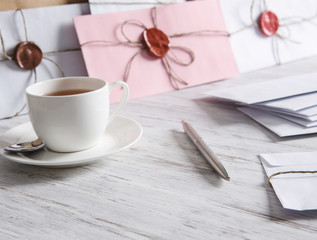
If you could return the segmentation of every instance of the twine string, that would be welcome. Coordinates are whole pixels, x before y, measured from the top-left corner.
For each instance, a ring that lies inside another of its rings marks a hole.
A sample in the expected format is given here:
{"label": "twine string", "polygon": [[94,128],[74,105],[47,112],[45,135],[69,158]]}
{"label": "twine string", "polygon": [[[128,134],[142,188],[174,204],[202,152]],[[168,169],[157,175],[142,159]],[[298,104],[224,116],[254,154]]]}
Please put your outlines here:
{"label": "twine string", "polygon": [[[18,111],[11,117],[5,118],[7,119],[15,117],[21,114],[22,111],[26,108],[27,104],[26,102],[25,102],[19,111]],[[38,82],[37,81],[37,72],[35,68],[32,70],[34,77],[34,83]]]}
{"label": "twine string", "polygon": [[250,17],[252,24],[252,26],[257,27],[258,27],[258,24],[255,19],[253,15],[254,5],[255,7],[255,1],[257,0],[253,0],[250,7]]}
{"label": "twine string", "polygon": [[317,173],[317,171],[287,171],[283,172],[279,172],[275,173],[270,176],[268,181],[272,184],[271,182],[272,178],[273,178],[280,175],[289,174],[306,174],[304,173],[312,174]]}
{"label": "twine string", "polygon": [[2,52],[1,53],[4,58],[5,59],[1,59],[0,61],[5,61],[7,60],[12,61],[13,59],[13,57],[9,55],[6,51],[4,42],[1,31],[0,32],[0,39],[2,48]]}
{"label": "twine string", "polygon": [[189,32],[174,34],[167,36],[170,38],[175,38],[180,37],[193,35],[205,33],[219,34],[219,35],[228,37],[230,34],[226,31],[218,30],[214,30],[204,29],[206,30],[202,30]]}
{"label": "twine string", "polygon": [[[195,56],[194,52],[190,49],[186,47],[178,46],[171,46],[169,51],[167,55],[168,57],[178,64],[184,66],[188,66],[194,62]],[[179,58],[177,56],[174,52],[173,49],[179,49],[185,52],[189,57],[189,61],[187,62],[183,61]]]}
{"label": "twine string", "polygon": [[22,18],[24,30],[25,36],[25,40],[28,41],[30,40],[28,40],[28,36],[26,22],[23,11],[21,10],[23,9],[18,9],[18,10],[20,13]]}
{"label": "twine string", "polygon": [[64,52],[67,52],[80,51],[80,48],[74,48],[70,49],[58,50],[45,52],[44,54],[52,54]]}
{"label": "twine string", "polygon": [[282,21],[286,21],[290,20],[290,22],[286,24],[280,24],[280,26],[287,26],[299,24],[303,22],[308,22],[314,25],[317,25],[313,20],[317,17],[317,13],[316,15],[314,15],[308,18],[305,18],[300,16],[288,17],[283,18],[279,19]]}
{"label": "twine string", "polygon": [[[184,66],[188,66],[193,63],[193,62],[195,58],[194,52],[190,49],[185,47],[179,46],[171,46],[169,51],[166,56],[163,57],[162,60],[164,66],[168,74],[171,83],[174,88],[178,90],[180,89],[178,83],[185,85],[188,85],[188,83],[174,71],[168,59],[170,58],[172,60],[178,64]],[[187,62],[183,61],[179,58],[177,56],[174,52],[173,49],[179,49],[183,51],[187,54],[189,55],[189,61]]]}
{"label": "twine string", "polygon": [[82,47],[86,45],[88,45],[96,43],[100,43],[112,45],[127,45],[131,46],[142,47],[143,45],[141,41],[135,42],[132,44],[131,42],[127,41],[123,42],[117,41],[98,40],[90,40],[92,41],[88,41],[81,44],[79,45]]}
{"label": "twine string", "polygon": [[134,41],[127,37],[126,33],[125,32],[124,28],[126,24],[133,24],[139,26],[145,30],[148,28],[140,21],[135,19],[129,19],[127,20],[122,23],[120,29],[121,27],[121,33],[126,40],[133,45],[140,46],[140,44],[142,45],[141,41]]}
{"label": "twine string", "polygon": [[157,22],[157,9],[155,6],[153,9],[152,7],[151,15],[153,24],[156,29],[158,25]]}
{"label": "twine string", "polygon": [[262,0],[260,3],[260,5],[262,12],[268,9],[267,1],[266,0]]}
{"label": "twine string", "polygon": [[302,44],[298,41],[296,41],[289,38],[290,37],[284,36],[282,35],[277,33],[276,36],[283,40],[288,41],[295,44]]}
{"label": "twine string", "polygon": [[147,28],[141,21],[134,19],[128,19],[121,24],[120,28],[122,36],[124,37],[126,41],[117,41],[99,40],[95,40],[87,41],[79,45],[82,47],[86,45],[92,44],[95,43],[111,44],[116,45],[127,45],[139,47],[143,47],[143,45],[142,41],[134,41],[129,38],[125,32],[125,26],[128,24],[136,25],[141,27],[145,30]]}
{"label": "twine string", "polygon": [[173,69],[170,64],[168,59],[166,56],[162,58],[163,63],[165,67],[169,77],[172,85],[175,89],[179,90],[180,88],[178,84],[179,83],[184,85],[188,85],[188,83],[181,78]]}
{"label": "twine string", "polygon": [[124,76],[124,82],[127,82],[129,77],[130,72],[132,64],[135,58],[139,55],[144,51],[144,49],[140,49],[142,50],[137,51],[130,59],[128,62]]}
{"label": "twine string", "polygon": [[254,26],[253,23],[249,25],[248,25],[234,31],[229,33],[229,36],[231,36],[241,32]]}
{"label": "twine string", "polygon": [[277,38],[278,37],[274,36],[272,38],[272,44],[273,54],[276,61],[279,66],[281,63],[280,55]]}
{"label": "twine string", "polygon": [[44,59],[53,63],[60,71],[62,75],[62,77],[65,77],[65,74],[61,66],[53,60],[47,57],[43,56],[43,60]]}
{"label": "twine string", "polygon": [[252,27],[258,27],[258,24],[256,20],[253,15],[255,3],[256,0],[253,0],[252,2],[249,10],[250,14],[251,24],[243,27],[234,31],[228,34],[231,36],[233,35],[241,32]]}

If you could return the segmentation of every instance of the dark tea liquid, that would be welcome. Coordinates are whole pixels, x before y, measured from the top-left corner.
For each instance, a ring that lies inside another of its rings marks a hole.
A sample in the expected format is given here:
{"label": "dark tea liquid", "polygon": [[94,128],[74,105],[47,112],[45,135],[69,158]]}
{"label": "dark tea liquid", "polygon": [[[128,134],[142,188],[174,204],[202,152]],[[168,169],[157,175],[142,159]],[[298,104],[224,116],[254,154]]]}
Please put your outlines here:
{"label": "dark tea liquid", "polygon": [[93,90],[87,89],[70,89],[68,90],[62,90],[49,93],[44,95],[45,96],[58,96],[73,95],[80,94],[92,91]]}

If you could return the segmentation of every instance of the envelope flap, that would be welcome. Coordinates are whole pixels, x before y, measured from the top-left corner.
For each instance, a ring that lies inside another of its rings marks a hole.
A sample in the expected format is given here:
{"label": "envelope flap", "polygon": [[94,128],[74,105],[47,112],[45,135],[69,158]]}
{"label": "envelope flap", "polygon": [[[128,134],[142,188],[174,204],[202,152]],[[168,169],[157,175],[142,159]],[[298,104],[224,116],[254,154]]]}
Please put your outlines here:
{"label": "envelope flap", "polygon": [[210,96],[223,98],[237,102],[245,103],[250,104],[258,103],[271,100],[278,99],[301,94],[306,93],[317,91],[317,73],[310,73],[297,76],[293,76],[281,78],[274,79],[269,81],[259,82],[246,85],[210,91],[206,93]]}
{"label": "envelope flap", "polygon": [[312,165],[316,164],[317,166],[317,152],[293,152],[289,153],[279,153],[265,154],[261,154],[259,155],[261,159],[265,164],[268,167],[276,167],[293,166]]}
{"label": "envelope flap", "polygon": [[313,171],[317,171],[317,152],[295,152],[293,153],[286,153],[264,154],[260,154],[259,156],[262,162],[264,168],[269,178],[274,174],[279,173],[291,172],[293,171],[298,173],[289,175],[282,174],[274,178],[285,178],[293,177],[291,178],[304,177],[311,177],[311,174],[303,173],[299,173],[299,171],[308,172]]}

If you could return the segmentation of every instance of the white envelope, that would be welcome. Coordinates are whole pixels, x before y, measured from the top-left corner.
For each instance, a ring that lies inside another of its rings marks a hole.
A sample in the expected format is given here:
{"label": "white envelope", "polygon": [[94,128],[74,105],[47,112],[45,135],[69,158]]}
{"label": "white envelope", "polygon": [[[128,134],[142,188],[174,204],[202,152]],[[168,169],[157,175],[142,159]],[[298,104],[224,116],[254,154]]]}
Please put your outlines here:
{"label": "white envelope", "polygon": [[302,75],[273,79],[273,80],[255,83],[241,86],[228,88],[206,92],[205,94],[209,96],[246,104],[253,104],[271,100],[275,99],[279,99],[291,96],[314,92],[317,91],[317,71],[316,73],[302,74]]}
{"label": "white envelope", "polygon": [[308,107],[316,106],[317,104],[317,92],[313,92],[311,93],[307,93],[302,95],[292,96],[280,99],[264,102],[256,104],[256,105],[282,109],[293,111],[297,111]]}
{"label": "white envelope", "polygon": [[[253,105],[246,105],[254,108],[259,109],[276,113],[280,114],[279,113],[287,115],[294,116],[305,119],[310,120],[317,120],[317,106],[314,106],[303,109],[297,111],[293,111],[281,109],[273,108],[265,106],[261,106],[252,104]],[[243,103],[242,105],[244,105]]]}
{"label": "white envelope", "polygon": [[[276,194],[284,208],[296,210],[310,210],[317,209],[317,193],[316,189],[317,181],[317,173],[290,173],[288,174],[283,174],[272,177],[271,182]],[[279,172],[294,171],[317,171],[317,152],[295,152],[291,153],[284,153],[262,154],[259,155],[268,178],[274,174]]]}
{"label": "white envelope", "polygon": [[[278,65],[277,54],[280,58],[280,62],[285,63],[317,54],[317,33],[316,29],[317,19],[314,19],[315,24],[308,20],[298,24],[289,25],[288,27],[283,26],[278,29],[278,33],[284,36],[288,36],[288,39],[298,42],[297,44],[290,41],[269,37],[264,36],[254,27],[249,28],[234,34],[230,37],[234,54],[241,73],[272,66]],[[294,17],[293,21],[298,21],[299,17],[308,18],[316,15],[317,4],[317,0],[307,0],[303,1],[295,0],[266,0],[268,9],[274,12],[278,17],[281,24],[287,22],[281,18]],[[252,0],[221,0],[221,4],[228,31],[232,33],[252,23],[250,15]],[[255,1],[254,10],[254,19],[258,19],[261,12],[260,6],[261,0]],[[272,47],[274,39],[277,40],[279,54],[274,53],[276,48]]]}
{"label": "white envelope", "polygon": [[317,115],[317,106],[315,105],[316,106],[307,107],[307,108],[292,112],[293,111],[289,111],[290,113],[294,113],[295,116],[304,117],[302,118],[310,117],[314,117],[312,116]]}
{"label": "white envelope", "polygon": [[272,112],[272,114],[273,114],[280,117],[288,120],[303,126],[306,127],[312,127],[317,126],[317,122],[316,120],[312,120],[301,118],[294,116],[289,115],[281,113]]}
{"label": "white envelope", "polygon": [[248,107],[242,107],[237,109],[239,110],[247,115],[273,132],[279,136],[284,137],[300,135],[308,134],[317,133],[317,127],[310,127],[308,128],[292,122],[280,117],[266,111]]}
{"label": "white envelope", "polygon": [[161,4],[165,4],[183,2],[187,1],[185,0],[136,0],[138,1],[132,0],[89,0],[89,2],[91,14],[97,14],[114,12],[125,11],[140,9],[145,8],[149,8],[160,5]]}
{"label": "white envelope", "polygon": [[[90,13],[88,4],[70,4],[50,7],[27,9],[23,10],[26,22],[26,27],[29,41],[34,41],[41,49],[45,56],[56,62],[63,70],[66,76],[87,76],[85,65],[79,48],[79,44],[73,23],[72,17]],[[31,70],[23,70],[17,67],[16,63],[12,61],[0,61],[0,71],[1,75],[0,88],[0,119],[14,115],[25,104],[26,100],[24,93],[27,86],[34,83],[34,77]],[[2,34],[6,49],[6,51],[11,53],[16,45],[20,42],[26,40],[25,37],[23,21],[20,12],[16,11],[5,11],[0,13],[0,30]],[[37,80],[41,81],[62,76],[60,71],[55,64],[47,60],[43,59],[39,66],[36,68],[37,74]],[[51,51],[61,51],[58,53],[47,54]],[[64,52],[68,49],[77,49],[79,50]],[[4,58],[0,54],[0,59]],[[23,113],[27,112],[26,108]]]}

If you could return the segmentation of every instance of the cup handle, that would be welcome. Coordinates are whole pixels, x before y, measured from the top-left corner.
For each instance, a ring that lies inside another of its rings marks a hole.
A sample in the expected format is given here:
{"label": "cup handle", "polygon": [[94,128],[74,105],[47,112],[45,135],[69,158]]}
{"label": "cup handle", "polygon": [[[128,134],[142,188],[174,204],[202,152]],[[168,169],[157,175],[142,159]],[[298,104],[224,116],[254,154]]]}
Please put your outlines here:
{"label": "cup handle", "polygon": [[119,86],[123,87],[124,92],[122,97],[118,105],[113,111],[109,117],[108,122],[108,124],[114,119],[126,104],[127,100],[128,100],[129,92],[129,88],[127,84],[125,82],[121,81],[116,81],[109,84],[109,95],[110,95],[112,90],[116,87]]}

